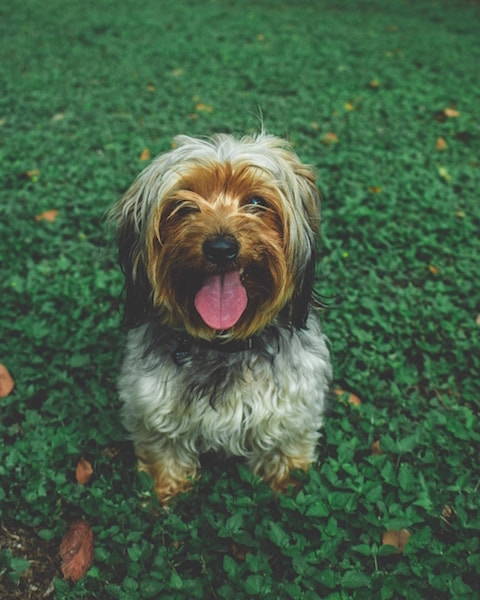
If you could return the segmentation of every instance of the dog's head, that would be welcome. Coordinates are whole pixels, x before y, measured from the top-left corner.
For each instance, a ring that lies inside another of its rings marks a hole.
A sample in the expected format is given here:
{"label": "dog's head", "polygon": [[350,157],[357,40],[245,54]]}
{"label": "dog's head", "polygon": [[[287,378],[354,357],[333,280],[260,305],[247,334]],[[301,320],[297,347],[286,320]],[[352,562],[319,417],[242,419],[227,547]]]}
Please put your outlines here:
{"label": "dog's head", "polygon": [[315,255],[314,237],[319,218],[319,199],[311,170],[302,164],[284,140],[262,133],[255,137],[246,137],[238,140],[228,135],[218,135],[207,141],[183,136],[175,137],[175,149],[156,158],[140,175],[112,212],[119,228],[120,258],[127,282],[127,298],[126,315],[129,325],[137,325],[153,317],[173,327],[183,329],[192,336],[207,339],[220,335],[230,339],[247,339],[273,321],[280,314],[293,327],[303,327],[312,293]]}

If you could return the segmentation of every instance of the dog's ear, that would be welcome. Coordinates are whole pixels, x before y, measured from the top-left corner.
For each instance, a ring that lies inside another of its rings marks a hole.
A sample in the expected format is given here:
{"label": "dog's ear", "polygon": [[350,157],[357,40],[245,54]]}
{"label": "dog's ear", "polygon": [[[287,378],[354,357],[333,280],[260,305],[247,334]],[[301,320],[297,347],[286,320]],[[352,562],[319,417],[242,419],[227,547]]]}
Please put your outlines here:
{"label": "dog's ear", "polygon": [[315,276],[316,254],[315,246],[313,244],[310,255],[307,259],[305,266],[297,281],[295,291],[290,304],[290,312],[289,319],[293,328],[304,328],[308,317],[309,311],[313,298],[313,291]]}
{"label": "dog's ear", "polygon": [[309,311],[314,299],[314,290],[316,259],[316,252],[315,237],[318,231],[320,218],[320,196],[312,169],[295,159],[292,164],[296,180],[295,191],[301,202],[301,219],[298,219],[299,227],[297,231],[298,238],[297,242],[301,259],[295,270],[298,274],[295,284],[295,290],[290,305],[290,324],[296,328],[304,328],[308,317]]}
{"label": "dog's ear", "polygon": [[129,328],[135,327],[145,322],[151,314],[152,308],[152,289],[145,270],[144,261],[139,248],[139,234],[133,222],[125,221],[119,225],[118,232],[118,252],[119,260],[125,279],[125,300],[124,319],[125,325]]}

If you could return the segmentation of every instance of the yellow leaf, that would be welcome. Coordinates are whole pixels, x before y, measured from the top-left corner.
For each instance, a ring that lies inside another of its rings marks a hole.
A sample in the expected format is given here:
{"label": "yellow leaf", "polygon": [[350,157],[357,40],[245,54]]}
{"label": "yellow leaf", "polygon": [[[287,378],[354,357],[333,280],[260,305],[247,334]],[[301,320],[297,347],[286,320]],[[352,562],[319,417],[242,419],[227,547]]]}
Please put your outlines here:
{"label": "yellow leaf", "polygon": [[199,112],[205,112],[210,113],[213,111],[213,107],[210,105],[202,103],[197,103],[195,107],[195,109]]}
{"label": "yellow leaf", "polygon": [[438,167],[438,172],[441,178],[448,182],[449,181],[451,181],[452,177],[449,173],[447,169],[444,167]]}
{"label": "yellow leaf", "polygon": [[459,116],[460,114],[460,112],[453,108],[449,107],[448,107],[443,110],[443,114],[447,117],[451,118],[455,118]]}
{"label": "yellow leaf", "polygon": [[327,132],[322,138],[322,142],[327,145],[334,144],[339,142],[338,136],[335,133],[331,132]]}
{"label": "yellow leaf", "polygon": [[151,156],[150,150],[148,148],[144,148],[141,153],[139,157],[139,160],[144,161],[150,160]]}
{"label": "yellow leaf", "polygon": [[439,273],[439,268],[433,265],[429,265],[428,268],[428,270],[434,275],[438,275]]}
{"label": "yellow leaf", "polygon": [[352,103],[348,102],[344,104],[344,109],[347,111],[351,111],[355,110],[355,106]]}
{"label": "yellow leaf", "polygon": [[382,192],[382,188],[379,186],[369,186],[368,189],[371,193],[378,193]]}

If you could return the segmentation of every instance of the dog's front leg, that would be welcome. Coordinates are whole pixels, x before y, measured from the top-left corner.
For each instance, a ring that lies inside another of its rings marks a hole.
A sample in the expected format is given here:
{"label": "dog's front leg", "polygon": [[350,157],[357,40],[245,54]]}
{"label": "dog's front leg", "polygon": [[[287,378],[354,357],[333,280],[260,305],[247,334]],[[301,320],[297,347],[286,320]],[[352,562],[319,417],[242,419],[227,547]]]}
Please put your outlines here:
{"label": "dog's front leg", "polygon": [[251,456],[249,460],[249,465],[253,472],[264,480],[274,491],[281,492],[285,491],[289,485],[298,485],[297,481],[291,477],[291,472],[295,470],[300,470],[307,471],[310,466],[316,457],[316,446],[318,438],[317,432],[311,432],[294,444],[290,439],[287,443],[281,444],[277,444],[269,450],[260,449],[256,449]]}
{"label": "dog's front leg", "polygon": [[190,489],[194,480],[197,476],[199,462],[196,454],[191,451],[180,439],[164,438],[155,444],[135,443],[135,451],[139,461],[139,469],[149,473],[154,482],[154,489],[160,503],[165,505],[175,496]]}

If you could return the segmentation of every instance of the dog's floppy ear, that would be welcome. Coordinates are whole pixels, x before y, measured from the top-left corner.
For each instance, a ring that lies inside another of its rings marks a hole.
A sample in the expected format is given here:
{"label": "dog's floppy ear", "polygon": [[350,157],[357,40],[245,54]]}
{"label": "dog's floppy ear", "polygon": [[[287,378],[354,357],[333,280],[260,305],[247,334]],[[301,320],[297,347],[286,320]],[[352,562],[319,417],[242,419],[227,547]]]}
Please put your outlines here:
{"label": "dog's floppy ear", "polygon": [[125,221],[119,224],[118,233],[118,240],[119,260],[125,279],[125,307],[124,317],[125,325],[129,328],[135,327],[145,322],[151,314],[152,308],[152,289],[146,273],[143,258],[138,246],[139,242],[139,234],[133,222]]}
{"label": "dog's floppy ear", "polygon": [[313,290],[315,277],[316,251],[313,244],[310,255],[300,276],[296,284],[295,291],[290,304],[290,321],[294,328],[304,328],[306,323],[313,297]]}
{"label": "dog's floppy ear", "polygon": [[298,244],[301,251],[301,263],[295,268],[298,275],[295,284],[295,290],[290,305],[289,321],[294,328],[305,328],[310,308],[313,303],[316,260],[315,234],[317,234],[320,218],[320,196],[317,188],[313,171],[308,167],[296,160],[293,165],[296,180],[295,191],[301,201],[302,220],[298,233]]}
{"label": "dog's floppy ear", "polygon": [[143,253],[143,234],[146,217],[143,208],[144,187],[141,178],[137,178],[121,199],[114,205],[109,214],[109,218],[117,226],[118,259],[125,278],[125,300],[124,319],[125,325],[129,328],[135,327],[147,321],[153,309],[152,304],[152,289],[146,271]]}

